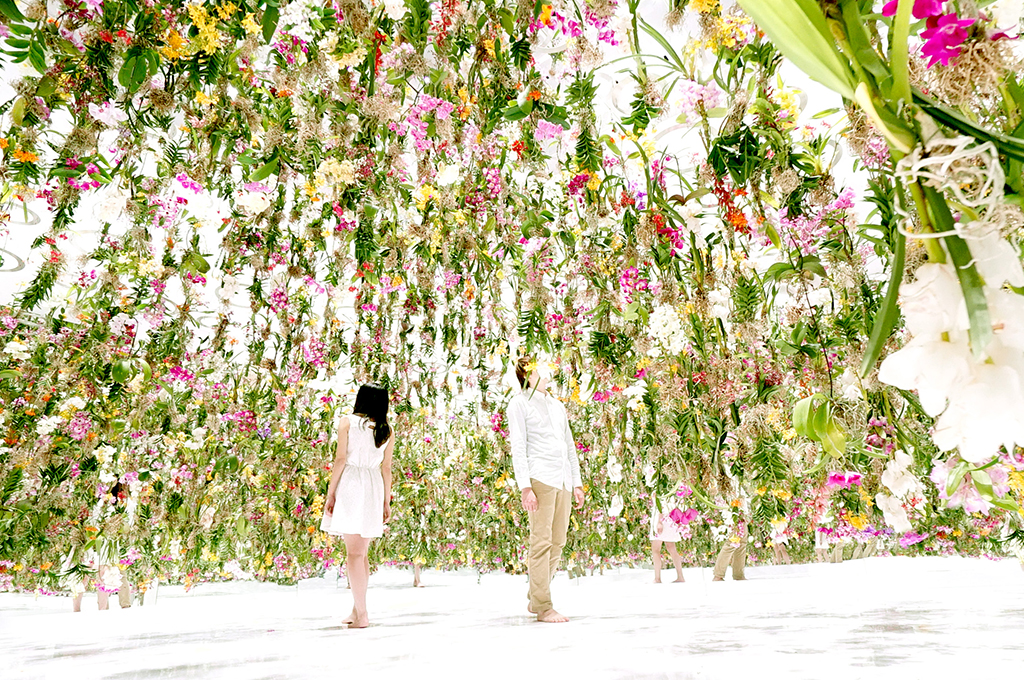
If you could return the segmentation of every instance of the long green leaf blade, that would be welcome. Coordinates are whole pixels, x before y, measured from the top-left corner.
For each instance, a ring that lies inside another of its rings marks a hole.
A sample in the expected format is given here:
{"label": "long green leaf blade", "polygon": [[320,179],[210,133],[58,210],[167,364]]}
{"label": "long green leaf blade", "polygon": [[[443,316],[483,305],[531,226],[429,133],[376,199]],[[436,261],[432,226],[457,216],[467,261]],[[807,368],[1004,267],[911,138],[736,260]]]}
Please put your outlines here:
{"label": "long green leaf blade", "polygon": [[849,99],[854,98],[854,81],[848,60],[839,53],[824,16],[817,4],[811,0],[738,0],[740,5],[768,35],[784,55],[813,79]]}

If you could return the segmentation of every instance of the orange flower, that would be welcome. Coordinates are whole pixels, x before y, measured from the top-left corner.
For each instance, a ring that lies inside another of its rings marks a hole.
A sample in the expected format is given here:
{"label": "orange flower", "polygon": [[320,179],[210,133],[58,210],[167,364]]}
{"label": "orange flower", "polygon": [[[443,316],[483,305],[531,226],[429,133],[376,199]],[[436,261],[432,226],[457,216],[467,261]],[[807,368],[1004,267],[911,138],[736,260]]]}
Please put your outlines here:
{"label": "orange flower", "polygon": [[31,152],[24,151],[19,149],[14,152],[13,155],[15,159],[24,162],[31,163],[35,163],[39,160],[37,155]]}
{"label": "orange flower", "polygon": [[9,141],[5,138],[0,138],[0,149],[4,149],[8,148],[9,144]]}
{"label": "orange flower", "polygon": [[537,101],[542,98],[542,94],[539,90],[533,89],[527,96],[527,100]]}

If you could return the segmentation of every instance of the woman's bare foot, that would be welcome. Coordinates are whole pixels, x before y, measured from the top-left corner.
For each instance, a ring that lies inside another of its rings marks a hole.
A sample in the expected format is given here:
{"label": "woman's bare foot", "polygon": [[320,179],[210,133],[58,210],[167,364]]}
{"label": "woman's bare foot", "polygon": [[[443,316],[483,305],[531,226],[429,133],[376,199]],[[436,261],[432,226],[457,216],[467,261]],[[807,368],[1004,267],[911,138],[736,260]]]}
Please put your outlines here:
{"label": "woman's bare foot", "polygon": [[685,581],[686,580],[682,577],[680,577],[673,581],[675,583],[684,583]]}
{"label": "woman's bare foot", "polygon": [[552,609],[537,615],[537,622],[556,623],[569,622],[568,618],[560,614],[556,610]]}
{"label": "woman's bare foot", "polygon": [[368,616],[364,615],[360,617],[357,616],[352,622],[347,623],[347,628],[352,629],[360,629],[368,627],[369,623]]}
{"label": "woman's bare foot", "polygon": [[418,588],[423,587],[419,579],[415,579],[413,583],[413,588]]}
{"label": "woman's bare foot", "polygon": [[662,582],[660,578],[661,577],[656,577],[653,582],[653,583],[657,584],[661,584]]}
{"label": "woman's bare foot", "polygon": [[356,621],[358,617],[357,613],[354,608],[353,611],[346,617],[342,620],[342,624],[349,625]]}

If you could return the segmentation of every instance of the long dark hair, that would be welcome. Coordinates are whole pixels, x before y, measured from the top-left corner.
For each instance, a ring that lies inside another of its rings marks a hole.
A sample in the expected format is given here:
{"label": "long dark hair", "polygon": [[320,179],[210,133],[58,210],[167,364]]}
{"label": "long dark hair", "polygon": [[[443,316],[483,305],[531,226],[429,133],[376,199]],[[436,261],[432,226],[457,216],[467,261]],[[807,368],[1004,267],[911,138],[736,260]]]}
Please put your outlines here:
{"label": "long dark hair", "polygon": [[360,387],[357,393],[353,413],[366,418],[374,422],[374,437],[375,445],[378,449],[390,438],[391,429],[387,419],[389,404],[389,395],[387,389],[379,385],[373,384],[365,384]]}

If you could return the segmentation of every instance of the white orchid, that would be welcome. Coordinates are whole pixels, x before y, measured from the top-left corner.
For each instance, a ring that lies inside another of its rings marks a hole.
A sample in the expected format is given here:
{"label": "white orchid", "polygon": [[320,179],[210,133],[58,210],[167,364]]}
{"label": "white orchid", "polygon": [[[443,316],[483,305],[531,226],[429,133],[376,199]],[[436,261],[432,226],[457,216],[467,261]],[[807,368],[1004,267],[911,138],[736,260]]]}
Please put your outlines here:
{"label": "white orchid", "polygon": [[435,180],[438,185],[443,186],[449,186],[457,182],[460,177],[460,167],[456,164],[441,163],[438,167],[438,171]]}
{"label": "white orchid", "polygon": [[911,531],[912,527],[906,510],[901,502],[897,499],[882,493],[878,493],[875,499],[877,507],[882,510],[885,520],[896,532],[903,533]]}
{"label": "white orchid", "polygon": [[128,116],[125,112],[117,108],[113,102],[108,101],[100,105],[91,102],[88,106],[89,113],[94,119],[110,127],[116,127],[121,123],[127,120]]}
{"label": "white orchid", "polygon": [[1011,367],[992,364],[983,364],[975,367],[973,380],[959,386],[950,399],[950,404],[934,426],[933,441],[941,452],[959,447],[961,458],[976,464],[987,462],[1003,446],[1013,452],[1016,443],[1024,443],[1024,395],[1019,374]]}
{"label": "white orchid", "polygon": [[608,517],[619,517],[624,507],[624,502],[621,494],[616,494],[613,498],[610,506],[608,510]]}
{"label": "white orchid", "polygon": [[615,456],[610,456],[607,464],[608,476],[609,481],[613,483],[618,483],[622,481],[622,465],[617,460]]}
{"label": "white orchid", "polygon": [[252,216],[260,214],[268,208],[270,204],[269,197],[264,192],[246,191],[240,191],[236,196],[236,205]]}
{"label": "white orchid", "polygon": [[11,356],[14,360],[25,361],[29,359],[31,355],[27,350],[27,346],[18,341],[11,340],[5,346],[3,352]]}

